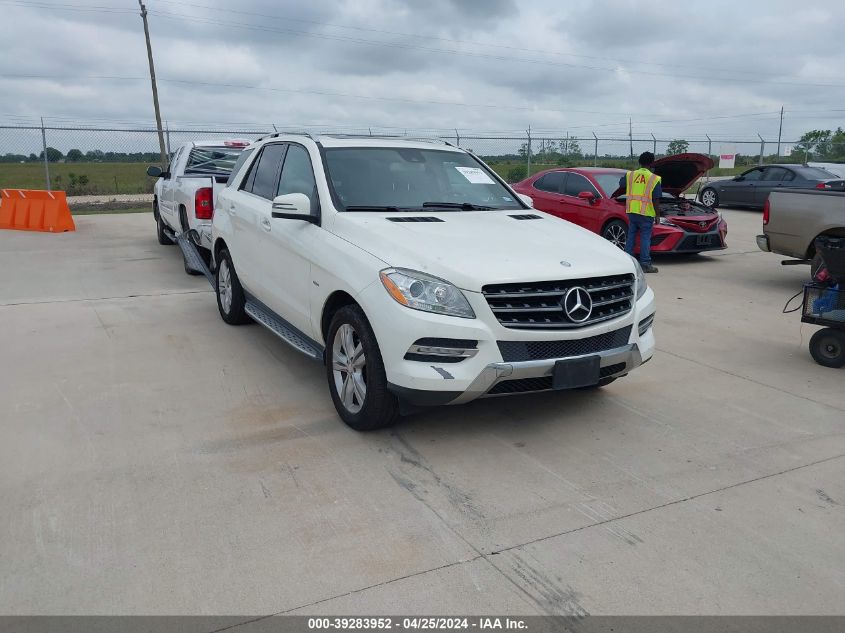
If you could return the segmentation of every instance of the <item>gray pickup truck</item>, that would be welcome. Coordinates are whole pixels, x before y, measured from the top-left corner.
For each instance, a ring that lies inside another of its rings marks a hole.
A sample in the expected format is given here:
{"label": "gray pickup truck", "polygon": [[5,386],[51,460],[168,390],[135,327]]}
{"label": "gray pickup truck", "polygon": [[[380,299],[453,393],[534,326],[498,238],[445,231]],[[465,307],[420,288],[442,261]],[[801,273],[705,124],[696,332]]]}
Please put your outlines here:
{"label": "gray pickup truck", "polygon": [[813,275],[821,264],[821,257],[815,251],[814,240],[821,235],[845,237],[845,192],[826,190],[795,190],[786,189],[772,192],[768,197],[764,207],[763,220],[763,234],[756,237],[758,247],[762,250],[792,257],[806,263],[811,263],[811,271]]}

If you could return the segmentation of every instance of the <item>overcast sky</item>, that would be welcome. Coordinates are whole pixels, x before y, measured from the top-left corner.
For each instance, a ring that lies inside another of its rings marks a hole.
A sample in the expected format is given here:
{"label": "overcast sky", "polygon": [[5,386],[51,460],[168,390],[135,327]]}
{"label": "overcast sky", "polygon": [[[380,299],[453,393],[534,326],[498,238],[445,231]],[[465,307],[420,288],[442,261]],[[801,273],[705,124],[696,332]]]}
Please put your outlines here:
{"label": "overcast sky", "polygon": [[[845,120],[845,86],[836,70],[845,65],[845,49],[839,46],[841,2],[741,1],[668,2],[525,0],[227,0],[147,1],[163,117],[173,126],[189,123],[432,129],[497,130],[545,129],[584,135],[626,135],[629,115],[636,134],[663,137],[778,137],[778,110],[785,105],[784,138],[792,140],[809,128],[834,128]],[[153,119],[146,53],[137,2],[110,0],[0,0],[0,125],[42,117],[152,124]]]}

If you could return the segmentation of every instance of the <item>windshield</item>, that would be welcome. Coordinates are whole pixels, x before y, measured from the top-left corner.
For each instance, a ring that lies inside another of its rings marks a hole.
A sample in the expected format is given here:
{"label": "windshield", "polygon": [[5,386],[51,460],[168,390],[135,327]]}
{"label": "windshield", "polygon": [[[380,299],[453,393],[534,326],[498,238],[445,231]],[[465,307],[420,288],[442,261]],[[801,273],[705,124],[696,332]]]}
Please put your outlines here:
{"label": "windshield", "polygon": [[209,173],[227,175],[231,172],[234,165],[244,148],[236,147],[196,147],[191,150],[185,169],[185,174],[196,173]]}
{"label": "windshield", "polygon": [[433,208],[440,206],[457,210],[494,209],[517,209],[522,208],[510,192],[499,182],[489,170],[467,153],[429,149],[379,147],[359,148],[326,148],[325,155],[330,179],[341,202],[349,210],[387,210]]}
{"label": "windshield", "polygon": [[625,174],[619,173],[593,173],[591,177],[596,181],[606,197],[610,198],[612,194],[619,186],[620,178]]}

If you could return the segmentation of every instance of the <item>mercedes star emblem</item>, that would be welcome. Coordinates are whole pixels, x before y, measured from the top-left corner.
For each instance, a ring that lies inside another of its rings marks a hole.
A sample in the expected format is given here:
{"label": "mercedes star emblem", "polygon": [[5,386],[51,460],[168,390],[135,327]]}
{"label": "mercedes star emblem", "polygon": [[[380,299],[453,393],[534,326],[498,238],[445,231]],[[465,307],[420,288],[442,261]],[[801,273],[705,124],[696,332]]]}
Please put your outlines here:
{"label": "mercedes star emblem", "polygon": [[562,304],[565,313],[570,320],[575,323],[583,323],[591,316],[593,304],[590,294],[585,288],[578,286],[569,289],[565,295]]}

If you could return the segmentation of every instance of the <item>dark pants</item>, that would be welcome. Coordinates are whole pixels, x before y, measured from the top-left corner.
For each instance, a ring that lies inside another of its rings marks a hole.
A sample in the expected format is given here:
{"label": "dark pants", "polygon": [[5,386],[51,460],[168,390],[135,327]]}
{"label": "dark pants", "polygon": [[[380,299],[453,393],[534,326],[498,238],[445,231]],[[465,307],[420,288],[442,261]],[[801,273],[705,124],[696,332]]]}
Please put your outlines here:
{"label": "dark pants", "polygon": [[640,237],[640,249],[639,260],[643,268],[651,265],[650,247],[652,231],[654,223],[654,218],[635,213],[629,213],[627,216],[629,223],[625,251],[629,254],[634,255],[635,241],[638,233]]}

